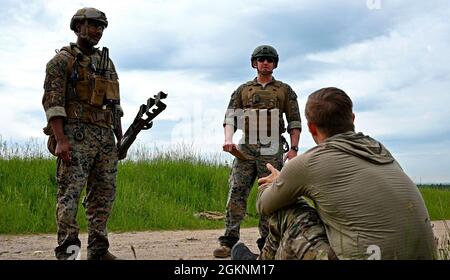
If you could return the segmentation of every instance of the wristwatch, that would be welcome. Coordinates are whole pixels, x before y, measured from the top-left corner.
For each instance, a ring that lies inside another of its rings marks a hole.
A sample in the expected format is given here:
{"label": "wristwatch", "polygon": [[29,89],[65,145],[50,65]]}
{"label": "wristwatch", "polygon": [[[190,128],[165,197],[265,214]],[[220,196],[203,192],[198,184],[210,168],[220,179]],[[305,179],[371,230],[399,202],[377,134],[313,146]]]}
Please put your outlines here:
{"label": "wristwatch", "polygon": [[298,146],[293,146],[292,145],[291,150],[295,150],[293,151],[298,152]]}

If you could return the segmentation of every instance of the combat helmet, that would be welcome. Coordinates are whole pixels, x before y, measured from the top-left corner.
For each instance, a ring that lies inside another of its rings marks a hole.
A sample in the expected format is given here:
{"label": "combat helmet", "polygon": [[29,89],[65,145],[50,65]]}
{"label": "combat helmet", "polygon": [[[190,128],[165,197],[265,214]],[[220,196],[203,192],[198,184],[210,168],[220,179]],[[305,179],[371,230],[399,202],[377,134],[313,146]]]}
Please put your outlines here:
{"label": "combat helmet", "polygon": [[279,58],[278,54],[275,48],[271,46],[267,45],[262,45],[255,48],[251,56],[251,64],[253,68],[253,61],[259,57],[270,57],[274,58],[274,68],[276,68],[278,64]]}
{"label": "combat helmet", "polygon": [[105,13],[95,8],[93,8],[85,7],[78,10],[72,18],[70,24],[70,29],[74,31],[76,31],[76,23],[79,21],[87,20],[88,19],[98,21],[102,23],[103,23],[105,28],[108,26],[108,22]]}

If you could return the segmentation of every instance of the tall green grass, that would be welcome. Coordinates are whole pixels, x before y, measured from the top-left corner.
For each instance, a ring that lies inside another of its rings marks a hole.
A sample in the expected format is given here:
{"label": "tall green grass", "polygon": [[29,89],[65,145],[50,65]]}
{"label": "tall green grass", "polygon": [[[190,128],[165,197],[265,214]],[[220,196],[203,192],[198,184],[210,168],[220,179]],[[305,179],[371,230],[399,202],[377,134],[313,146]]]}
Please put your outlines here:
{"label": "tall green grass", "polygon": [[44,159],[14,159],[6,160],[0,159],[0,233],[12,233],[41,232],[50,231],[55,229],[56,187],[54,174],[55,165],[52,160]]}
{"label": "tall green grass", "polygon": [[431,220],[446,220],[450,219],[450,186],[444,187],[437,187],[430,185],[420,185],[419,189],[425,201]]}
{"label": "tall green grass", "polygon": [[[147,161],[135,162],[127,161],[119,165],[116,199],[108,227],[113,231],[147,230],[156,229],[191,229],[224,228],[224,221],[213,221],[194,217],[195,212],[212,211],[224,212],[228,191],[228,184],[229,166],[212,163],[182,159],[171,160],[162,157]],[[0,233],[25,233],[52,232],[56,231],[55,218],[56,200],[55,161],[50,159],[0,159]],[[244,227],[257,225],[257,216],[255,206],[256,188],[253,188],[248,205],[249,214],[243,224]],[[78,221],[82,230],[86,230],[86,222],[83,208],[80,203],[78,215]]]}
{"label": "tall green grass", "polygon": [[[208,211],[224,212],[228,191],[228,183],[229,167],[222,165],[217,165],[199,161],[161,159],[137,163],[133,162],[126,162],[119,167],[118,182],[118,195],[109,227],[114,230],[147,229],[186,229],[209,228],[220,228],[224,226],[224,221],[213,221],[195,218],[194,214],[199,212]],[[256,216],[254,204],[249,204],[248,209],[252,216]],[[246,225],[256,225],[258,221],[254,218],[250,217]],[[256,197],[255,189],[251,196]]]}

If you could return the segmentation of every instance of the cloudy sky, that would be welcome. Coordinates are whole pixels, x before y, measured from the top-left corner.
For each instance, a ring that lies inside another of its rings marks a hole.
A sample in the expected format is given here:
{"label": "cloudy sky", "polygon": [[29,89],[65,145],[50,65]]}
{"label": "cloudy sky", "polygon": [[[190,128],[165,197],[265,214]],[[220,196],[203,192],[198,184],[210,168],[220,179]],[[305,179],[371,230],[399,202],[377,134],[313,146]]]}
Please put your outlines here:
{"label": "cloudy sky", "polygon": [[[65,1],[61,0],[35,1],[0,0],[2,11],[0,15],[0,134],[3,141],[23,142],[32,138],[43,140],[42,128],[46,122],[41,103],[46,62],[54,56],[54,51],[77,39],[69,27],[70,18],[79,7],[93,6],[105,11],[109,24],[99,45],[108,47],[119,74],[122,102],[125,112],[123,123],[126,129],[136,114],[139,105],[161,90],[168,93],[168,108],[155,122],[154,128],[139,135],[139,143],[155,147],[172,146],[182,143],[187,144],[205,153],[220,153],[223,140],[222,122],[225,109],[231,94],[239,85],[256,75],[249,62],[250,54],[257,45],[270,44],[277,48],[280,55],[279,68],[275,70],[275,77],[291,85],[298,95],[302,116],[307,95],[320,87],[335,86],[344,89],[355,102],[356,129],[384,142],[415,182],[450,182],[450,3],[446,0],[415,1],[385,0],[306,1],[302,0],[261,1],[232,0],[224,1],[191,0],[105,1]],[[305,126],[301,138],[301,151],[311,148],[314,144]]]}

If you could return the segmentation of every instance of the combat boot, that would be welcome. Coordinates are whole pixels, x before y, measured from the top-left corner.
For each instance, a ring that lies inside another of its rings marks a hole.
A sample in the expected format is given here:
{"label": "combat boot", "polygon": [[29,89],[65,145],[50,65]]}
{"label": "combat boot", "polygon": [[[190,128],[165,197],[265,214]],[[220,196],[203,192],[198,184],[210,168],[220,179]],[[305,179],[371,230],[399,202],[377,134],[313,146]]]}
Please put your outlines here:
{"label": "combat boot", "polygon": [[231,252],[231,260],[255,260],[257,259],[259,255],[257,254],[252,253],[250,250],[244,243],[240,242],[236,244],[235,244],[232,249]]}
{"label": "combat boot", "polygon": [[214,250],[213,255],[218,258],[225,258],[230,256],[231,254],[231,248],[227,247],[229,246],[221,245],[220,247]]}
{"label": "combat boot", "polygon": [[108,251],[107,251],[103,254],[96,254],[94,253],[89,251],[87,255],[87,260],[121,260],[115,256]]}

